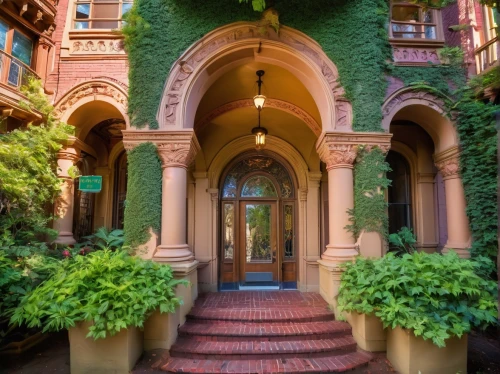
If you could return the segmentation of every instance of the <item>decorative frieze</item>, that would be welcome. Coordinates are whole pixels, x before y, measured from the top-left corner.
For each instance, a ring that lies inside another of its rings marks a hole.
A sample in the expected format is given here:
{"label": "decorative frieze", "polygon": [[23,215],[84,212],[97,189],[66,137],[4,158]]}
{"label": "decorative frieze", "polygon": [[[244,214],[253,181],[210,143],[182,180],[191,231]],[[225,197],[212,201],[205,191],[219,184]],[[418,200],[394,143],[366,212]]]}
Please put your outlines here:
{"label": "decorative frieze", "polygon": [[187,143],[179,143],[174,140],[163,143],[157,144],[158,152],[162,162],[162,168],[173,167],[180,167],[187,168],[194,161],[197,151],[191,144]]}
{"label": "decorative frieze", "polygon": [[98,40],[80,39],[78,40],[72,40],[71,45],[70,54],[98,54],[114,55],[118,54],[121,55],[125,55],[124,44],[122,39],[107,40]]}
{"label": "decorative frieze", "polygon": [[425,48],[409,47],[393,46],[393,54],[394,62],[398,64],[403,64],[410,65],[414,64],[425,65],[429,63],[440,64],[439,56],[436,48]]}
{"label": "decorative frieze", "polygon": [[436,166],[441,173],[444,180],[449,179],[456,178],[460,178],[460,173],[459,150],[457,146],[445,151],[435,155],[434,158]]}

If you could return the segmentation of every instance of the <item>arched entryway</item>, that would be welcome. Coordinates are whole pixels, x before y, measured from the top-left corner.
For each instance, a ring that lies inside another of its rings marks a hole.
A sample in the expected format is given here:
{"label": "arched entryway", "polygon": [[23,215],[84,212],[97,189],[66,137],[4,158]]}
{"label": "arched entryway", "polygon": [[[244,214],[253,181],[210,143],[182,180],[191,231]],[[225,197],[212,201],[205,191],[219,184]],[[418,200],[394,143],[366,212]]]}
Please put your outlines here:
{"label": "arched entryway", "polygon": [[297,289],[297,216],[296,211],[297,183],[287,162],[273,152],[248,152],[234,159],[227,167],[221,179],[220,202],[220,225],[221,229],[220,250],[220,289]]}

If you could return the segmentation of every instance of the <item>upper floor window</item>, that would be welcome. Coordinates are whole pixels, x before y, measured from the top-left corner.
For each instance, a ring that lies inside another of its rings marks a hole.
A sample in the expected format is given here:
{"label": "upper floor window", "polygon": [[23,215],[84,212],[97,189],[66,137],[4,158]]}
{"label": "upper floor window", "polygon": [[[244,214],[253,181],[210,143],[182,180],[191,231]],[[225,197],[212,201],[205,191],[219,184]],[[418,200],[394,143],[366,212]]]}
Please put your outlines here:
{"label": "upper floor window", "polygon": [[500,18],[500,13],[494,10],[494,8],[486,6],[483,6],[483,13],[484,21],[483,19],[484,35],[484,39],[483,44],[497,37],[496,29],[498,26],[498,18]]}
{"label": "upper floor window", "polygon": [[132,0],[77,0],[76,5],[76,9],[74,21],[74,29],[118,29],[121,25],[123,16],[132,6]]}
{"label": "upper floor window", "polygon": [[438,10],[434,9],[425,9],[420,6],[408,1],[400,0],[392,0],[391,5],[391,26],[390,33],[393,38],[435,40],[440,39],[440,32],[439,28],[440,22],[438,22],[440,14]]}
{"label": "upper floor window", "polygon": [[0,19],[0,50],[3,52],[0,60],[0,73],[1,81],[12,86],[18,87],[25,82],[28,75],[33,74],[31,67],[32,62],[34,41],[4,21]]}

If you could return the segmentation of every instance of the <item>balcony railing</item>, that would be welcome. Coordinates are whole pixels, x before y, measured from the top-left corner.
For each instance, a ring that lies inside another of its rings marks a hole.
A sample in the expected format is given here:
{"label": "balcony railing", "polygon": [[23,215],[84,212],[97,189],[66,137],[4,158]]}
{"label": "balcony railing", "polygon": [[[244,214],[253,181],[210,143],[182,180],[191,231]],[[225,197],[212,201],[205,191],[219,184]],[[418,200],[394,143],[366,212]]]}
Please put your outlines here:
{"label": "balcony railing", "polygon": [[17,90],[23,85],[27,84],[28,79],[31,77],[40,78],[30,67],[18,59],[7,53],[1,50],[0,51],[0,83],[1,83],[14,88]]}
{"label": "balcony railing", "polygon": [[498,57],[500,50],[500,45],[499,38],[498,36],[493,39],[489,41],[475,50],[477,73],[480,74],[492,67],[500,65],[500,62]]}
{"label": "balcony railing", "polygon": [[437,25],[432,23],[428,23],[416,22],[413,21],[409,22],[396,21],[392,20],[391,23],[392,38],[409,39],[418,39],[437,40]]}

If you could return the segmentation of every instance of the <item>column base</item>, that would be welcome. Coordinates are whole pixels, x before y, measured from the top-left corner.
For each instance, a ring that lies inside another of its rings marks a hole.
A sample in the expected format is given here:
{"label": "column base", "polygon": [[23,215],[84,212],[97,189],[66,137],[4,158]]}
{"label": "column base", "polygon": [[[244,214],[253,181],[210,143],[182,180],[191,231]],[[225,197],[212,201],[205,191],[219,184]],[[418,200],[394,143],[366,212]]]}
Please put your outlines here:
{"label": "column base", "polygon": [[66,245],[72,245],[76,244],[76,240],[74,239],[73,234],[72,232],[60,232],[57,238],[54,242],[55,244]]}
{"label": "column base", "polygon": [[322,259],[318,260],[319,266],[319,286],[320,294],[324,299],[333,309],[335,316],[340,316],[337,308],[338,304],[337,300],[338,290],[340,286],[340,280],[343,270],[340,268],[338,263],[336,263]]}
{"label": "column base", "polygon": [[333,262],[338,264],[348,262],[352,262],[359,254],[354,244],[347,245],[327,245],[326,250],[321,256],[321,259],[326,261]]}
{"label": "column base", "polygon": [[144,350],[163,349],[169,349],[173,345],[177,338],[178,333],[177,328],[185,323],[186,317],[193,305],[198,295],[197,272],[198,261],[192,261],[191,263],[177,264],[171,264],[175,279],[182,279],[186,280],[190,283],[188,286],[178,285],[176,289],[176,296],[182,300],[183,304],[176,309],[175,313],[161,314],[158,310],[153,313],[144,324]]}
{"label": "column base", "polygon": [[153,259],[158,262],[166,262],[171,264],[176,263],[189,263],[194,260],[194,256],[192,252],[187,244],[181,245],[161,245],[156,248],[156,252],[154,254]]}
{"label": "column base", "polygon": [[464,259],[468,259],[471,257],[470,252],[470,246],[465,247],[462,245],[455,245],[449,244],[447,243],[443,249],[441,253],[445,254],[451,251],[452,251],[456,252],[459,257]]}

